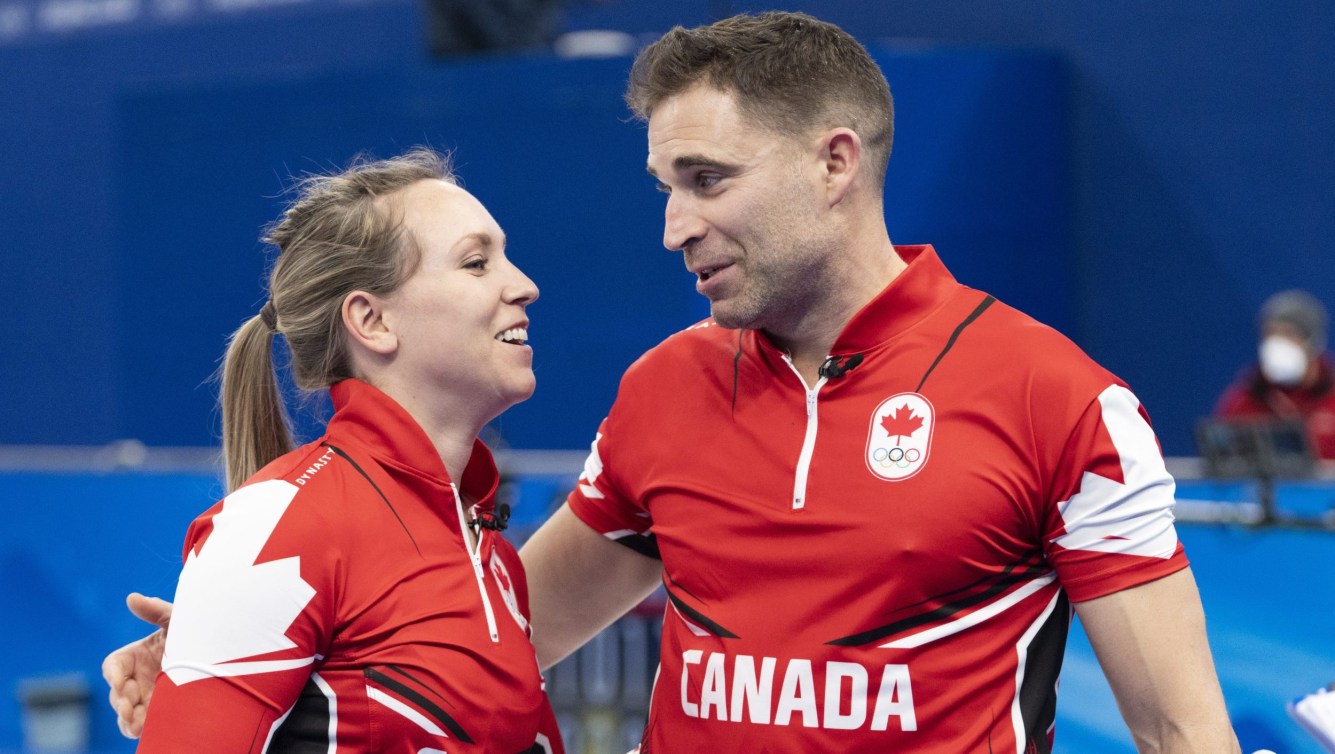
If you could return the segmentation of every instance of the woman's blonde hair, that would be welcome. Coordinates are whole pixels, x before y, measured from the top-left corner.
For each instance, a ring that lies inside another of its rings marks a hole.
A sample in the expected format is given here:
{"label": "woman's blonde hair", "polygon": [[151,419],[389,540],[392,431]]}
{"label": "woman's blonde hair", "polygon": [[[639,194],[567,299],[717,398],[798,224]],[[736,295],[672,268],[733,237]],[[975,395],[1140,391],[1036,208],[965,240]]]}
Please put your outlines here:
{"label": "woman's blonde hair", "polygon": [[280,250],[269,278],[269,299],[260,313],[247,320],[231,336],[222,367],[221,404],[227,488],[233,490],[265,465],[295,447],[272,356],[273,334],[282,333],[290,351],[291,370],[295,384],[303,390],[319,390],[352,376],[341,316],[342,302],[349,293],[359,290],[382,296],[392,293],[414,272],[421,257],[415,244],[388,203],[376,200],[423,180],[456,182],[447,156],[421,147],[385,161],[360,158],[339,174],[306,176],[295,185],[297,196],[277,222],[268,227],[263,239]]}

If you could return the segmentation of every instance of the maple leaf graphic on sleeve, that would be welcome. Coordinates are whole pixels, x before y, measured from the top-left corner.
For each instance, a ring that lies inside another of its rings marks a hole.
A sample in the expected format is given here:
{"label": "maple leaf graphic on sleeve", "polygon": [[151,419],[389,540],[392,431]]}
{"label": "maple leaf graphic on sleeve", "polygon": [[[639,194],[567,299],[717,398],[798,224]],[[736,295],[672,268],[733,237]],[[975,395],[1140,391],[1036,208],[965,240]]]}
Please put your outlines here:
{"label": "maple leaf graphic on sleeve", "polygon": [[[881,425],[887,432],[889,436],[900,438],[907,437],[923,426],[923,419],[916,415],[906,404],[899,407],[881,419]],[[900,439],[896,439],[896,446],[899,446]]]}
{"label": "maple leaf graphic on sleeve", "polygon": [[176,605],[161,667],[176,685],[212,677],[245,675],[297,668],[313,663],[313,657],[255,660],[257,656],[297,648],[285,633],[316,592],[301,576],[298,556],[262,563],[255,562],[296,494],[297,488],[283,481],[271,480],[239,488],[224,500],[222,510],[213,517],[213,530],[198,552],[191,552],[184,563],[176,594]]}

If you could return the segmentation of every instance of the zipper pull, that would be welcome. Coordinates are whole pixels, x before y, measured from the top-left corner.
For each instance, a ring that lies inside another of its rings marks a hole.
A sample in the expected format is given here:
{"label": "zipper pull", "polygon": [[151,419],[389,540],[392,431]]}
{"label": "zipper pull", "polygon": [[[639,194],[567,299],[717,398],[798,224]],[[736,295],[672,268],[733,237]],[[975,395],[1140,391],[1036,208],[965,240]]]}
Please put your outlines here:
{"label": "zipper pull", "polygon": [[817,393],[814,389],[807,392],[806,408],[807,416],[810,417],[815,413],[817,400]]}

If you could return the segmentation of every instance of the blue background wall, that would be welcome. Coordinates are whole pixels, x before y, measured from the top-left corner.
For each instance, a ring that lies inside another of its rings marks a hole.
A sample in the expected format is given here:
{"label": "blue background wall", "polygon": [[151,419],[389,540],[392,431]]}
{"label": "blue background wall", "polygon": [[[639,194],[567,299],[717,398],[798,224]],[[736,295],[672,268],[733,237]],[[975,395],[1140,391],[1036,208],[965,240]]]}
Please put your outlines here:
{"label": "blue background wall", "polygon": [[[226,335],[262,302],[259,228],[278,214],[287,176],[343,163],[360,149],[386,155],[423,142],[455,151],[461,176],[508,230],[512,256],[545,290],[531,312],[539,393],[499,421],[503,440],[521,449],[585,447],[614,394],[619,374],[641,351],[706,314],[678,257],[660,249],[662,198],[643,171],[644,129],[629,122],[619,97],[630,60],[566,61],[539,55],[441,64],[421,56],[411,15],[400,18],[402,40],[381,29],[380,47],[341,49],[356,27],[394,19],[401,7],[320,17],[326,27],[303,27],[306,58],[285,49],[291,26],[253,22],[222,29],[201,26],[100,36],[7,51],[24,75],[0,87],[33,89],[33,97],[8,97],[18,124],[4,130],[3,169],[29,182],[11,181],[0,216],[10,235],[24,333],[4,360],[0,380],[23,399],[0,405],[0,443],[99,443],[130,436],[152,445],[211,445],[217,433],[211,378]],[[1057,57],[1039,52],[968,49],[929,51],[877,48],[903,108],[918,115],[901,123],[889,204],[904,208],[904,238],[934,241],[960,276],[1070,332],[1065,74]],[[208,48],[208,62],[175,66]],[[324,49],[309,41],[316,32],[326,37]]]}
{"label": "blue background wall", "polygon": [[[464,177],[522,244],[515,252],[546,289],[534,313],[541,386],[537,399],[507,417],[502,433],[520,447],[578,447],[605,408],[617,373],[644,347],[703,312],[676,260],[657,251],[659,201],[640,173],[642,135],[615,99],[628,61],[537,63],[534,76],[515,81],[515,62],[433,63],[424,58],[419,8],[403,0],[277,3],[206,0],[10,0],[0,4],[0,256],[19,328],[0,364],[0,443],[98,443],[129,436],[154,444],[213,444],[211,371],[225,334],[258,304],[258,226],[272,217],[287,174],[343,163],[357,148],[386,153],[423,141],[458,150]],[[788,3],[844,25],[877,49],[898,97],[899,131],[886,206],[896,242],[935,242],[960,277],[1056,325],[1134,386],[1153,414],[1169,453],[1191,453],[1190,426],[1251,352],[1253,312],[1270,291],[1301,284],[1335,304],[1335,266],[1326,261],[1335,189],[1335,5],[1318,0],[1085,3],[826,0]],[[612,27],[643,35],[762,5],[750,2],[609,0],[575,4],[566,15],[566,29]],[[1010,51],[1007,64],[963,61]]]}
{"label": "blue background wall", "polygon": [[[783,8],[807,11],[854,31],[862,40],[917,40],[930,46],[979,44],[1050,50],[1060,55],[1067,67],[1072,254],[1063,288],[1074,307],[1074,339],[1132,386],[1152,414],[1168,453],[1192,454],[1191,426],[1195,418],[1210,411],[1215,398],[1240,366],[1254,357],[1254,315],[1267,294],[1289,287],[1305,287],[1335,308],[1335,265],[1330,260],[1335,224],[1335,22],[1335,5],[1325,0],[1180,0],[1169,3],[1147,0],[1052,2],[1048,0],[893,0],[788,0]],[[570,23],[583,27],[612,26],[641,34],[708,21],[713,14],[769,9],[774,2],[691,0],[667,4],[641,0],[623,0],[572,10]],[[910,209],[889,203],[891,237],[900,242],[919,240],[906,230]],[[987,172],[985,165],[959,164],[977,180],[1004,186],[1020,178],[1016,174]],[[900,108],[898,121],[905,125],[922,113]],[[890,182],[897,180],[897,164],[892,161]],[[1029,270],[1049,263],[1035,258]],[[988,276],[971,283],[990,286]]]}

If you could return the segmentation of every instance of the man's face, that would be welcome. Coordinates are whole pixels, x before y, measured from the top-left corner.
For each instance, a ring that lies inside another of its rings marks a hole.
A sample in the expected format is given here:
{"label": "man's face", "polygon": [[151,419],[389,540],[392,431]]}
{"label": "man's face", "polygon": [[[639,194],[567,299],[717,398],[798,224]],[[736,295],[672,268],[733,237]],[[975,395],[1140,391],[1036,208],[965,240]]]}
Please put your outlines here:
{"label": "man's face", "polygon": [[710,300],[712,317],[724,327],[764,329],[780,337],[794,334],[823,294],[826,268],[834,261],[816,146],[760,128],[738,110],[733,95],[699,84],[658,104],[650,119],[648,169],[667,196],[663,243],[670,250],[682,250],[687,268],[697,276],[697,290]]}

